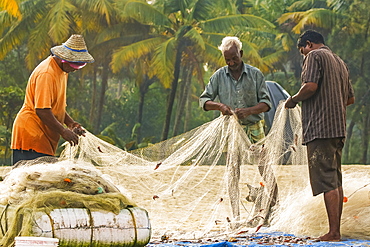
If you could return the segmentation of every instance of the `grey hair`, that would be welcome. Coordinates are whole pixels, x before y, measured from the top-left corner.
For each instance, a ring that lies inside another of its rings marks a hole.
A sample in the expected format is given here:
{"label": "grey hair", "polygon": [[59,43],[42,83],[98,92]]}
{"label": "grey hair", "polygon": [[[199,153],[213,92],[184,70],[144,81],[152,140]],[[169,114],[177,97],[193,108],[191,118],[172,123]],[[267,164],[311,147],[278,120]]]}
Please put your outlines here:
{"label": "grey hair", "polygon": [[242,43],[239,39],[238,37],[226,36],[228,37],[223,38],[221,45],[217,48],[223,53],[231,48],[235,45],[239,53],[242,49]]}

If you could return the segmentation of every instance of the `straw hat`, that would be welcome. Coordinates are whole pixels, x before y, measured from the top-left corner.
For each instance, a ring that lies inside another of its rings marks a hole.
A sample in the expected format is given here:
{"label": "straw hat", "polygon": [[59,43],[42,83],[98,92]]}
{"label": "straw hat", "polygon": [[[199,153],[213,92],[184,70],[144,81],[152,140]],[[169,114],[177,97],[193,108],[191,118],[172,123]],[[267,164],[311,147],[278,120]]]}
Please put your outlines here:
{"label": "straw hat", "polygon": [[94,58],[89,54],[83,37],[81,36],[83,35],[73,34],[66,42],[61,45],[57,46],[51,48],[51,53],[59,58],[64,60],[68,62],[79,62],[90,63],[94,62]]}

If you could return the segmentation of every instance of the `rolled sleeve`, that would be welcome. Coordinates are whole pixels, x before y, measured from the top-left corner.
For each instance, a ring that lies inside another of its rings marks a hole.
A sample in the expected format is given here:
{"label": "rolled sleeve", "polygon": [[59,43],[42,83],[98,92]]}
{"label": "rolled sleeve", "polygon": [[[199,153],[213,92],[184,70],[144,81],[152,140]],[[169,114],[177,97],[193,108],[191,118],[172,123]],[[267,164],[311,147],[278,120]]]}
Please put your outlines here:
{"label": "rolled sleeve", "polygon": [[211,78],[203,93],[200,95],[199,100],[199,104],[202,109],[206,111],[205,107],[205,103],[208,101],[214,101],[217,96],[217,87],[215,84],[213,77],[211,77]]}
{"label": "rolled sleeve", "polygon": [[263,76],[262,72],[258,77],[257,83],[259,86],[258,93],[257,91],[258,97],[258,103],[264,103],[269,107],[269,111],[272,107],[272,105],[270,97],[268,91],[264,76]]}

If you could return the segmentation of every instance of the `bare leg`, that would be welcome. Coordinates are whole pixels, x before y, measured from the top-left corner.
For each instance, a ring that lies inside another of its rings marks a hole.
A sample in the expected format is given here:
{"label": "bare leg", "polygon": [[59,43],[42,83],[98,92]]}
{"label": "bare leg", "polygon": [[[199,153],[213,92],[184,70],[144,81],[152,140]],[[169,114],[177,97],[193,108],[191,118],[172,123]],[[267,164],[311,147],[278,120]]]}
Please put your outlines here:
{"label": "bare leg", "polygon": [[342,186],[338,188],[324,193],[324,199],[327,213],[329,222],[329,232],[323,236],[319,237],[319,240],[324,241],[340,241],[341,237],[340,230],[340,225],[343,203],[343,191]]}

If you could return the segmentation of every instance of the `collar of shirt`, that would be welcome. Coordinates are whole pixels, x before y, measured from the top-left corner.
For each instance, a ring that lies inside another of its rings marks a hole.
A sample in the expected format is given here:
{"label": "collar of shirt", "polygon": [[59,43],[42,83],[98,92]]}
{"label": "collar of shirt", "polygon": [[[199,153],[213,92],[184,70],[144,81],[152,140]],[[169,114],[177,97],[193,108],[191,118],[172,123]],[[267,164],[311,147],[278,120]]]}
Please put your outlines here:
{"label": "collar of shirt", "polygon": [[[247,65],[246,67],[247,63],[246,65],[243,61],[242,64],[242,69],[241,76],[244,72],[246,75],[247,71]],[[228,66],[227,65],[226,74],[227,74],[231,76],[232,78],[231,73],[231,72]]]}

